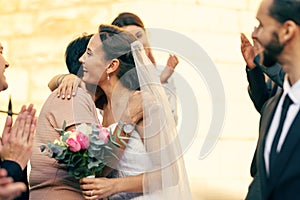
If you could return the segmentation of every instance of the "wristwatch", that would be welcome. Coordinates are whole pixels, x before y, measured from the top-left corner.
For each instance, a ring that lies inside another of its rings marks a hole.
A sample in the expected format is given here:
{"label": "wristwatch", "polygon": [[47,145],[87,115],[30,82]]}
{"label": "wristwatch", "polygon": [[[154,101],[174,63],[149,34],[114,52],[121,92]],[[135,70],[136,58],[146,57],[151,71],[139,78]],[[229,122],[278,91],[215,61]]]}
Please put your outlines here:
{"label": "wristwatch", "polygon": [[119,129],[123,131],[125,133],[130,135],[133,131],[135,128],[134,124],[130,123],[126,123],[121,120],[119,120],[118,125]]}

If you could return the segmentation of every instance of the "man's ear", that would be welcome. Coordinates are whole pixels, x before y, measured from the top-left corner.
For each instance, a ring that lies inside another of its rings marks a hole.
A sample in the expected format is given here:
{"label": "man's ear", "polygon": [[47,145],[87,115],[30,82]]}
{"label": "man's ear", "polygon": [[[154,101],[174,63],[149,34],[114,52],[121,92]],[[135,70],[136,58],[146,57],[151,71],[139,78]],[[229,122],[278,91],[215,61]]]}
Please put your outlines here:
{"label": "man's ear", "polygon": [[288,21],[284,22],[283,26],[282,37],[282,41],[283,43],[287,43],[289,41],[294,37],[297,27],[297,25],[291,20],[286,20]]}
{"label": "man's ear", "polygon": [[106,70],[107,74],[110,74],[118,70],[119,66],[120,63],[118,59],[112,59]]}

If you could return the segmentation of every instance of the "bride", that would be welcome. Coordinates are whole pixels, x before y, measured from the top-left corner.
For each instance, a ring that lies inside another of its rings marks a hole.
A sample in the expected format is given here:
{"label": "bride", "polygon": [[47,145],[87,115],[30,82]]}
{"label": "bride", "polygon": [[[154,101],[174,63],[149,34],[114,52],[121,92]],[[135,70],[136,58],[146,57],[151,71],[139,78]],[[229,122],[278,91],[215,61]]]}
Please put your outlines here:
{"label": "bride", "polygon": [[[121,158],[116,166],[109,166],[116,169],[112,173],[112,178],[84,178],[80,180],[82,191],[86,199],[96,199],[108,197],[114,199],[191,199],[187,178],[180,145],[178,139],[175,122],[168,104],[166,96],[158,78],[156,75],[154,66],[146,55],[143,46],[136,39],[133,35],[126,31],[110,25],[100,25],[99,32],[93,35],[84,54],[80,59],[82,63],[84,72],[83,81],[87,83],[98,85],[105,92],[105,97],[103,103],[103,126],[108,126],[119,129],[127,134],[127,144]],[[128,100],[137,89],[143,91],[143,119],[136,124],[129,124],[119,120],[127,105]],[[150,104],[146,101],[153,101],[150,106],[144,106]],[[151,98],[146,97],[150,94]]]}

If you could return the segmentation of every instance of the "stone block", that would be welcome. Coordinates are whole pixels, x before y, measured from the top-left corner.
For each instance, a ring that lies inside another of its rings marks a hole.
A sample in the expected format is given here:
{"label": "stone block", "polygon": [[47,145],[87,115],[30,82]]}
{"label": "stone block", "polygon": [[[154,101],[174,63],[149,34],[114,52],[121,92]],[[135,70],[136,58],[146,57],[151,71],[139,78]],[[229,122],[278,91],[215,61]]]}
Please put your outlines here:
{"label": "stone block", "polygon": [[[13,40],[9,41],[9,56],[14,58],[18,57],[20,59],[27,60],[32,59],[32,65],[37,62],[45,62],[43,63],[52,62],[59,62],[63,61],[64,52],[67,45],[73,36],[68,36],[64,35],[61,37],[48,37],[44,35],[33,35],[32,37],[24,39],[20,38]],[[41,67],[47,67],[45,66],[38,66]]]}
{"label": "stone block", "polygon": [[248,4],[247,5],[247,0],[242,0],[238,1],[232,0],[228,0],[224,1],[220,0],[199,0],[199,4],[201,5],[205,5],[213,7],[229,8],[232,9],[246,9]]}
{"label": "stone block", "polygon": [[11,1],[4,0],[0,0],[1,10],[1,15],[4,14],[17,12],[19,9],[20,2],[23,0],[9,0]]}
{"label": "stone block", "polygon": [[251,11],[255,13],[256,13],[260,4],[261,0],[247,0],[247,10]]}
{"label": "stone block", "polygon": [[15,14],[14,14],[11,19],[11,25],[13,28],[16,35],[26,36],[32,34],[34,29],[33,27],[35,19],[35,16],[30,13],[25,13],[19,12]]}
{"label": "stone block", "polygon": [[199,32],[190,32],[188,35],[189,37],[204,49],[212,60],[216,63],[234,63],[238,60],[240,60],[240,37],[239,33],[233,34],[224,34],[217,32],[213,33],[203,32],[205,33]]}
{"label": "stone block", "polygon": [[256,18],[255,13],[246,11],[242,12],[240,12],[239,16],[239,20],[240,32],[242,32],[246,34],[249,39],[251,38],[251,34],[254,29],[255,26],[258,26],[258,22]]}
{"label": "stone block", "polygon": [[[31,84],[32,84],[34,88],[43,90],[47,91],[46,92],[47,97],[49,93],[48,83],[55,75],[59,74],[63,74],[68,73],[67,67],[65,65],[60,67],[54,64],[53,65],[49,65],[47,68],[45,67],[35,71],[32,71],[31,78]],[[44,95],[39,95],[42,96]],[[44,92],[43,94],[45,94]]]}

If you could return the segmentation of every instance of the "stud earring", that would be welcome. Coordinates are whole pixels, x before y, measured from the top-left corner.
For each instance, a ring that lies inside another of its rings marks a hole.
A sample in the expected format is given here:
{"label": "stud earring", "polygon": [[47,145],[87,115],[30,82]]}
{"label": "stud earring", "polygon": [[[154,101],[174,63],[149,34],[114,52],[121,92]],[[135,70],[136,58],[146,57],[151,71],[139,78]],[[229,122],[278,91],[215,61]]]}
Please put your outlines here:
{"label": "stud earring", "polygon": [[110,80],[110,77],[108,73],[107,76],[107,80]]}

